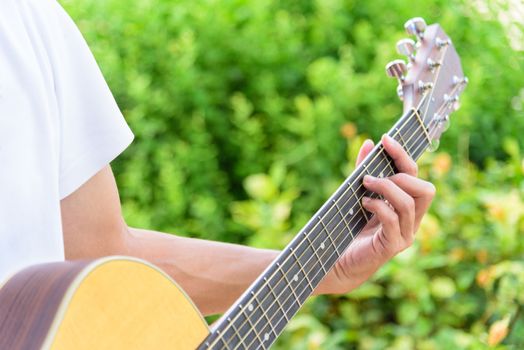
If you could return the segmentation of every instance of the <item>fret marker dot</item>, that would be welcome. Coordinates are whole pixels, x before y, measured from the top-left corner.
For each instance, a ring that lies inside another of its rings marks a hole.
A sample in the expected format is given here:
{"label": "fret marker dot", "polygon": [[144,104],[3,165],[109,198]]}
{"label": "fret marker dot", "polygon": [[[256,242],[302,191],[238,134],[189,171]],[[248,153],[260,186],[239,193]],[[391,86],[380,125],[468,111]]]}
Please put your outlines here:
{"label": "fret marker dot", "polygon": [[324,249],[325,247],[325,245],[323,241],[320,245],[320,249]]}
{"label": "fret marker dot", "polygon": [[352,215],[354,214],[353,208],[352,207],[349,211],[349,214]]}
{"label": "fret marker dot", "polygon": [[254,308],[252,304],[249,304],[248,309],[250,312],[253,311]]}
{"label": "fret marker dot", "polygon": [[270,337],[269,333],[265,333],[264,338],[265,341],[268,341]]}
{"label": "fret marker dot", "polygon": [[295,274],[293,278],[294,281],[297,282],[298,282],[298,278],[299,279],[297,274]]}

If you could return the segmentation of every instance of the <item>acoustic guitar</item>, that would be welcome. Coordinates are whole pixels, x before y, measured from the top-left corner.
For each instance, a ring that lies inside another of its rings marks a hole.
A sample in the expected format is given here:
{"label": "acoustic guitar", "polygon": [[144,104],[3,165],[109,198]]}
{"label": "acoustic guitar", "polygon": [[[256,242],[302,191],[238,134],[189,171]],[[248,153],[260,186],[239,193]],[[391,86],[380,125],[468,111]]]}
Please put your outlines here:
{"label": "acoustic guitar", "polygon": [[[125,257],[111,257],[89,262],[71,261],[43,264],[27,268],[14,276],[0,290],[0,349],[75,349],[192,349],[268,349],[288,323],[373,215],[360,205],[363,195],[379,198],[376,194],[368,192],[362,185],[362,178],[366,173],[381,178],[397,173],[394,163],[379,143],[327,201],[281,253],[211,329],[183,290],[161,270],[143,261]],[[449,125],[449,115],[458,108],[459,96],[468,82],[463,74],[459,58],[451,41],[438,24],[427,26],[422,18],[412,18],[405,25],[407,32],[415,36],[416,40],[404,39],[397,43],[398,52],[407,56],[408,62],[396,59],[386,66],[387,75],[399,79],[398,94],[403,101],[404,113],[387,134],[399,142],[415,161],[427,150],[436,149],[441,135]]]}

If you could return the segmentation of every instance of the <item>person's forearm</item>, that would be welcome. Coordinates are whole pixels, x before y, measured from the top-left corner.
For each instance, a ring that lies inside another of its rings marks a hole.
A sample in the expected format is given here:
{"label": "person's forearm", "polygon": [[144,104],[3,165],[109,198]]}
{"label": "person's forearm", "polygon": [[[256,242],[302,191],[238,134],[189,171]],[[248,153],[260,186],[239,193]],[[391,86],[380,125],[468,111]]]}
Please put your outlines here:
{"label": "person's forearm", "polygon": [[261,273],[277,255],[277,251],[252,248],[238,245],[181,237],[152,231],[130,228],[126,240],[123,254],[144,259],[158,266],[171,276],[185,291],[203,314],[207,315],[224,312]]}

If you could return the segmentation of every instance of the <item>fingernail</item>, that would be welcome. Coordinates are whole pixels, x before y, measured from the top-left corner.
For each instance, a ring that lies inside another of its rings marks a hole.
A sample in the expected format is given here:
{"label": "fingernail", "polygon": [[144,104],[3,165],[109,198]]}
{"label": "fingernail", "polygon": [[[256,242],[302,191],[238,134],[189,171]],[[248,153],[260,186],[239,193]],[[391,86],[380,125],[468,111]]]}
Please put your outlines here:
{"label": "fingernail", "polygon": [[376,178],[370,175],[365,175],[363,179],[363,180],[365,184],[369,184],[373,183],[376,179]]}
{"label": "fingernail", "polygon": [[363,205],[367,205],[370,201],[370,198],[368,197],[363,197],[362,200]]}
{"label": "fingernail", "polygon": [[394,139],[390,136],[386,134],[385,133],[382,137],[382,141],[384,142],[385,141],[391,144],[393,141],[394,143]]}

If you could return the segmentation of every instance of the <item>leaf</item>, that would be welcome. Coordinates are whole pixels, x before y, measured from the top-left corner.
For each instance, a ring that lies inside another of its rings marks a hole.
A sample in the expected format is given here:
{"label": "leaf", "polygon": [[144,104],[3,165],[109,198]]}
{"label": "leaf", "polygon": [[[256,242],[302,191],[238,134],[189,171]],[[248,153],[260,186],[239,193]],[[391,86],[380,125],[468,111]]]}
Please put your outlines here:
{"label": "leaf", "polygon": [[443,299],[452,297],[456,293],[456,289],[454,281],[448,277],[435,277],[431,282],[430,288],[431,294],[437,298]]}

